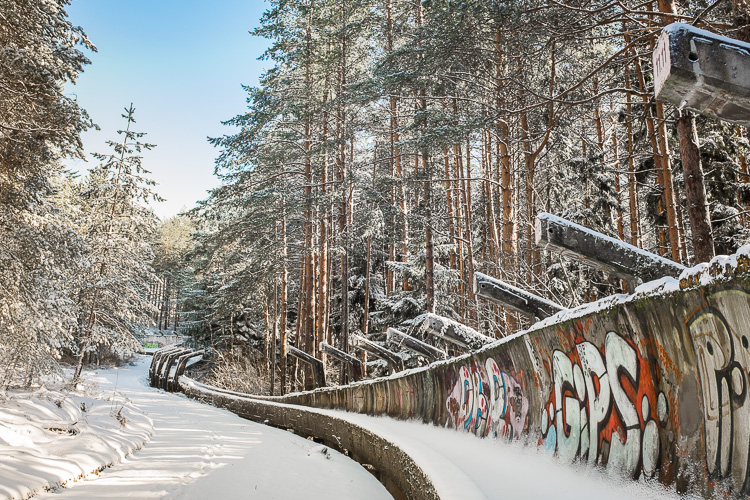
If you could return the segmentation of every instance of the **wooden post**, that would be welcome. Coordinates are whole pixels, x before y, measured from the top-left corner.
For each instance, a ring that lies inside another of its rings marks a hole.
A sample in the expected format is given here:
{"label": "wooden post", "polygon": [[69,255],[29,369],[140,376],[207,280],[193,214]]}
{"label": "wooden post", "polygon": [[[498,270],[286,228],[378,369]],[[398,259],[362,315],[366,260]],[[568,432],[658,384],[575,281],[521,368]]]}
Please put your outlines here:
{"label": "wooden post", "polygon": [[551,316],[560,311],[565,310],[565,308],[556,303],[513,286],[501,280],[493,278],[482,273],[475,273],[474,282],[474,290],[475,294],[525,315],[532,319],[536,318],[541,319]]}
{"label": "wooden post", "polygon": [[696,263],[707,262],[713,258],[715,253],[712,229],[704,179],[704,174],[702,169],[696,124],[694,115],[685,110],[677,121],[677,127],[685,182],[687,202],[687,211],[691,226],[694,252]]}

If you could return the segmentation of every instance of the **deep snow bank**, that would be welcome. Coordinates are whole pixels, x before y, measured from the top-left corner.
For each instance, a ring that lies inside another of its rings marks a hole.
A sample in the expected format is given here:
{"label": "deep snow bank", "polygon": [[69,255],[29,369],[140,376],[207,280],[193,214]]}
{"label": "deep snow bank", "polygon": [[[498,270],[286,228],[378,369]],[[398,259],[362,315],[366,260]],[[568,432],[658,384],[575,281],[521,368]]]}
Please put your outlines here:
{"label": "deep snow bank", "polygon": [[118,462],[148,441],[153,431],[152,421],[125,398],[113,392],[96,399],[82,394],[42,389],[34,392],[17,391],[9,393],[6,401],[0,401],[0,498],[7,499],[27,498],[43,491],[69,485],[74,481],[97,473],[106,467]]}

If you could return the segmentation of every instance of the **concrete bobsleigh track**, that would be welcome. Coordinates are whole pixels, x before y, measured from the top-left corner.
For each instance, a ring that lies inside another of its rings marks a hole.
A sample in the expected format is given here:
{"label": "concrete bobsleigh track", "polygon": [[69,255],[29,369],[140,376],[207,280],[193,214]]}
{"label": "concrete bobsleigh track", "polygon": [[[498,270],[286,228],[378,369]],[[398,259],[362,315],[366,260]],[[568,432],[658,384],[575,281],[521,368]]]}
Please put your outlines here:
{"label": "concrete bobsleigh track", "polygon": [[[552,316],[529,330],[498,341],[472,353],[380,379],[276,397],[256,397],[258,406],[265,400],[275,409],[285,403],[418,420],[484,436],[497,436],[543,447],[563,461],[599,464],[633,478],[652,477],[682,492],[715,495],[748,496],[750,487],[750,246],[731,257],[717,257],[709,265],[684,272],[679,281],[667,278],[641,286],[635,294],[615,296]],[[309,426],[298,430],[311,435],[332,431],[286,411],[253,409],[243,414],[282,427]],[[183,377],[181,385],[191,397],[218,397]],[[410,498],[434,498],[423,481],[424,496],[403,490],[408,478],[396,478],[396,470],[386,472]],[[353,439],[349,449],[355,455],[368,439]],[[222,404],[238,411],[243,404]]]}

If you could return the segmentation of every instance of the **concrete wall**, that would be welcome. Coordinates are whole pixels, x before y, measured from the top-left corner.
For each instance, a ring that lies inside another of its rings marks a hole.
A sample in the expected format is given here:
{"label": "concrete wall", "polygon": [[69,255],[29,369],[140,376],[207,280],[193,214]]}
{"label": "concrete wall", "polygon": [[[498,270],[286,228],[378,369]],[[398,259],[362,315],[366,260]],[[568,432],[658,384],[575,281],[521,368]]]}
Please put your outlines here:
{"label": "concrete wall", "polygon": [[662,289],[614,299],[546,320],[531,330],[467,355],[387,378],[269,399],[297,404],[414,419],[483,436],[499,436],[509,440],[522,439],[556,454],[561,460],[599,464],[633,478],[654,478],[679,490],[709,495],[727,493],[746,496],[750,491],[750,391],[748,384],[750,353],[750,259],[745,255],[715,260],[710,268],[684,276],[680,282],[665,280]]}
{"label": "concrete wall", "polygon": [[[181,388],[188,396],[228,410],[247,419],[285,429],[289,429],[304,437],[313,436],[328,446],[345,453],[351,458],[366,466],[386,487],[396,500],[438,500],[440,497],[431,479],[416,462],[395,443],[389,441],[365,428],[343,419],[321,413],[314,410],[269,402],[200,384],[186,377],[181,377],[180,382]],[[341,496],[332,491],[331,498]]]}

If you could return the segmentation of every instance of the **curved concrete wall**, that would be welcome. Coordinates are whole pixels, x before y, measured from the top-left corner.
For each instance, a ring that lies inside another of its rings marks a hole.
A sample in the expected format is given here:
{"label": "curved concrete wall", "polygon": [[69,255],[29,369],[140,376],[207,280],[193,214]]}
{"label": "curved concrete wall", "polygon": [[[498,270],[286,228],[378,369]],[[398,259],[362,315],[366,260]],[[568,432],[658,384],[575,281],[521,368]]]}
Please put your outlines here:
{"label": "curved concrete wall", "polygon": [[519,439],[541,446],[565,461],[579,461],[614,468],[633,478],[654,478],[683,492],[743,495],[750,493],[750,387],[750,280],[750,250],[734,257],[715,259],[710,266],[684,274],[680,281],[667,279],[645,285],[633,296],[616,296],[549,318],[530,330],[494,343],[475,353],[381,379],[267,399],[297,404],[414,419],[480,435]]}
{"label": "curved concrete wall", "polygon": [[[386,487],[396,500],[438,500],[440,497],[429,475],[405,452],[395,443],[386,439],[359,425],[315,410],[260,400],[249,396],[204,385],[182,376],[179,381],[183,391],[188,396],[228,410],[247,419],[285,429],[291,429],[305,437],[310,436],[318,438],[329,447],[346,453],[353,459],[363,464],[367,464],[369,469]],[[336,492],[331,492],[331,497],[337,497]]]}

